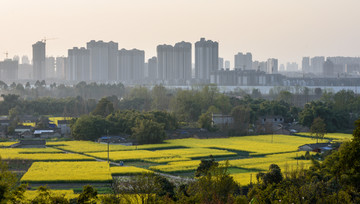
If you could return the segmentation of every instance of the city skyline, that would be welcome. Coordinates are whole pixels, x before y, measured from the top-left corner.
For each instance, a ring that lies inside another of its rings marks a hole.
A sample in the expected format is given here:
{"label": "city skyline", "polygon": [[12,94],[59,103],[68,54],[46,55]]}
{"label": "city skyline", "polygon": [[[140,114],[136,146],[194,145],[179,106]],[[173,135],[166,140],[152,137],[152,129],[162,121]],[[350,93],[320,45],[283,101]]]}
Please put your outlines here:
{"label": "city skyline", "polygon": [[[129,1],[119,1],[109,0],[104,2],[83,0],[55,2],[39,0],[28,1],[12,0],[4,0],[0,4],[2,31],[0,41],[0,53],[9,52],[9,56],[20,55],[28,55],[32,60],[31,45],[45,37],[58,39],[47,41],[47,56],[66,56],[68,48],[77,47],[83,47],[86,42],[93,40],[113,41],[118,43],[120,48],[132,49],[137,48],[145,51],[145,60],[156,55],[156,46],[160,44],[174,44],[183,40],[194,44],[199,38],[203,37],[219,42],[219,57],[232,61],[235,54],[239,52],[252,52],[254,60],[264,61],[270,58],[279,59],[279,64],[290,62],[296,62],[301,65],[302,56],[350,56],[355,57],[360,55],[360,42],[356,39],[360,34],[360,30],[356,25],[360,23],[360,19],[357,10],[360,6],[360,2],[354,0],[342,1],[325,0],[313,1],[307,0],[299,2],[280,0],[275,0],[270,2],[257,0],[253,1],[207,1],[203,0],[195,1],[167,1],[161,0],[147,1],[143,0]],[[0,59],[5,59],[3,53]]]}

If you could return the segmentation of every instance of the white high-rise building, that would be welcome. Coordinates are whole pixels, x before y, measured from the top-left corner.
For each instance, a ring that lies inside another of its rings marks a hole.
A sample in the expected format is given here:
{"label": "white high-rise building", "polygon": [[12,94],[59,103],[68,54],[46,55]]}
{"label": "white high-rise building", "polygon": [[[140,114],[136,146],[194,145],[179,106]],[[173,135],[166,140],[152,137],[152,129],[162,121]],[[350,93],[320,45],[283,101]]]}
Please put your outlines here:
{"label": "white high-rise building", "polygon": [[278,73],[278,60],[273,58],[271,58],[267,60],[267,73],[269,74],[273,74]]}
{"label": "white high-rise building", "polygon": [[[68,55],[67,64],[65,71],[65,76],[66,80],[73,81],[89,81],[90,79],[90,51],[84,48],[80,48],[74,47],[73,49],[69,49],[68,51]],[[61,63],[60,60],[59,63]]]}
{"label": "white high-rise building", "polygon": [[38,42],[32,45],[33,51],[33,76],[34,80],[44,80],[46,77],[46,58],[45,43],[40,41],[38,41]]}
{"label": "white high-rise building", "polygon": [[230,61],[229,60],[225,60],[225,69],[230,69]]}
{"label": "white high-rise building", "polygon": [[45,75],[47,79],[51,79],[55,78],[55,58],[53,57],[46,57],[46,75]]}
{"label": "white high-rise building", "polygon": [[90,80],[97,81],[105,82],[110,81],[116,81],[118,76],[117,71],[118,67],[117,64],[118,48],[118,44],[113,42],[106,43],[102,41],[95,41],[93,40],[87,43],[87,48],[90,52]]}
{"label": "white high-rise building", "polygon": [[142,50],[134,49],[130,50],[122,49],[118,52],[118,67],[117,74],[118,72],[118,77],[117,77],[120,81],[130,83],[140,83],[143,78],[144,80],[145,67],[144,69],[145,63],[145,52]]}
{"label": "white high-rise building", "polygon": [[323,72],[323,66],[325,61],[325,57],[321,56],[317,56],[319,57],[315,57],[311,58],[311,72],[320,74],[321,73]]}
{"label": "white high-rise building", "polygon": [[156,80],[157,76],[157,58],[155,57],[151,57],[153,58],[148,59],[148,78],[151,80]]}
{"label": "white high-rise building", "polygon": [[249,53],[244,54],[240,52],[238,54],[234,56],[235,69],[248,70],[252,69],[252,55],[253,54]]}
{"label": "white high-rise building", "polygon": [[302,60],[302,71],[305,72],[310,72],[310,57],[303,57]]}
{"label": "white high-rise building", "polygon": [[56,57],[56,72],[55,74],[57,79],[61,79],[62,80],[66,79],[65,76],[66,76],[65,73],[67,65],[67,58],[65,57]]}
{"label": "white high-rise building", "polygon": [[177,80],[179,84],[180,83],[184,83],[192,78],[191,74],[192,56],[192,47],[191,43],[182,41],[183,42],[176,43],[174,47],[174,59],[173,57],[174,66],[173,79]]}
{"label": "white high-rise building", "polygon": [[205,38],[201,38],[200,41],[196,42],[195,45],[195,78],[203,82],[208,83],[210,82],[210,73],[214,71],[218,70],[219,62],[218,63],[219,57],[219,47],[218,42],[216,42],[209,40],[205,40]]}
{"label": "white high-rise building", "polygon": [[224,69],[224,58],[220,58],[219,56],[219,65],[218,70]]}
{"label": "white high-rise building", "polygon": [[157,79],[160,80],[171,80],[173,79],[174,67],[174,53],[173,55],[174,50],[173,46],[163,44],[165,45],[158,45],[157,48],[157,60],[158,64],[157,73]]}

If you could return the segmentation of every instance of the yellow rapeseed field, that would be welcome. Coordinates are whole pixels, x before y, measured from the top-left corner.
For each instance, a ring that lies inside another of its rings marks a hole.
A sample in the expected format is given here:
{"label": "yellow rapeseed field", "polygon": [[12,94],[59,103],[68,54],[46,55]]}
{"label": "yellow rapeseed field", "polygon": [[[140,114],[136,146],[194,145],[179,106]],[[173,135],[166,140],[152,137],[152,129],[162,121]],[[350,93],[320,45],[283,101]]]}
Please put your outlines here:
{"label": "yellow rapeseed field", "polygon": [[[80,153],[101,152],[107,152],[108,148],[108,145],[104,143],[99,143],[88,141],[63,141],[61,142],[47,142],[48,147],[49,146],[53,146],[57,148],[62,150]],[[162,144],[150,144],[146,145],[128,146],[112,144],[109,145],[109,150],[112,151],[137,150],[143,150],[150,149],[148,150],[161,149],[169,149],[178,147],[177,145],[166,143]]]}
{"label": "yellow rapeseed field", "polygon": [[0,155],[2,159],[19,159],[23,160],[44,161],[91,161],[95,160],[94,158],[87,156],[78,154],[66,153],[56,153],[60,151],[55,149],[49,148],[43,148],[39,149],[33,148],[26,149],[16,148],[11,148],[13,149],[8,148],[4,149],[0,148]]}
{"label": "yellow rapeseed field", "polygon": [[175,157],[169,157],[155,158],[143,159],[143,161],[145,161],[155,163],[161,163],[159,164],[165,163],[179,161],[187,161],[191,160],[190,158],[178,156],[173,156]]}
{"label": "yellow rapeseed field", "polygon": [[199,160],[189,160],[191,161],[187,161],[169,162],[168,164],[164,165],[151,166],[150,169],[152,170],[166,172],[176,172],[189,171],[196,170],[196,169],[199,165],[201,161]]}
{"label": "yellow rapeseed field", "polygon": [[[331,139],[336,142],[340,142],[349,141],[353,138],[352,134],[338,133],[328,133],[324,135],[324,138],[328,138]],[[298,135],[302,135],[310,137],[312,137],[310,133],[298,133]],[[319,142],[325,142],[329,141],[326,139],[322,139],[324,140],[319,140]],[[315,139],[312,140],[315,141]]]}
{"label": "yellow rapeseed field", "polygon": [[[173,156],[170,154],[162,154],[157,152],[145,150],[133,150],[131,151],[118,151],[110,152],[110,160],[115,161],[135,160],[141,160],[151,158],[157,158]],[[103,159],[107,159],[107,152],[96,152],[92,153],[86,153],[87,155]]]}
{"label": "yellow rapeseed field", "polygon": [[[112,161],[122,161],[129,160],[133,161],[136,160],[157,159],[180,156],[186,158],[191,158],[208,157],[209,155],[218,156],[223,156],[236,155],[236,153],[231,152],[224,150],[213,149],[205,148],[184,148],[182,149],[160,150],[155,151],[143,150],[121,151],[116,151],[110,152],[109,156]],[[92,153],[85,153],[87,155],[103,159],[107,159],[107,152],[96,152]]]}
{"label": "yellow rapeseed field", "polygon": [[0,147],[7,147],[17,143],[19,142],[0,142]]}
{"label": "yellow rapeseed field", "polygon": [[[253,181],[255,181],[256,173],[268,171],[270,164],[278,164],[284,173],[299,168],[308,168],[312,163],[308,160],[295,160],[306,152],[299,152],[298,147],[302,145],[317,142],[306,134],[302,136],[277,135],[266,135],[208,139],[197,139],[191,138],[185,139],[167,140],[162,144],[130,146],[114,145],[110,145],[110,159],[113,161],[136,161],[134,165],[142,161],[146,162],[150,169],[145,169],[134,167],[110,167],[106,162],[95,162],[95,158],[107,159],[107,144],[100,144],[95,142],[83,141],[73,141],[47,142],[53,148],[33,149],[18,149],[0,148],[0,156],[4,159],[26,159],[42,162],[35,162],[23,177],[21,182],[36,182],[40,183],[55,182],[102,182],[111,180],[111,174],[116,175],[128,175],[151,171],[157,171],[169,173],[192,171],[196,170],[202,158],[209,158],[210,155],[229,159],[229,164],[235,178],[243,185],[250,182],[250,175],[253,175]],[[335,134],[327,134],[325,137],[340,141],[345,141],[351,139],[351,135],[334,133]],[[234,173],[243,171],[247,173]],[[63,153],[68,152],[74,153]]]}
{"label": "yellow rapeseed field", "polygon": [[152,172],[152,171],[145,169],[132,166],[118,166],[114,167],[110,167],[111,174],[114,176],[115,175],[132,175],[136,174],[147,173]]}
{"label": "yellow rapeseed field", "polygon": [[107,182],[112,180],[109,164],[105,162],[34,162],[29,169],[21,179],[21,182],[26,183],[61,183],[88,182],[92,183],[97,182]]}
{"label": "yellow rapeseed field", "polygon": [[[65,195],[65,198],[69,200],[69,199],[73,199],[78,197],[78,194],[75,194],[73,190],[50,190],[50,195],[53,196],[60,196]],[[36,197],[38,196],[38,191],[34,190],[27,190],[29,191],[25,191],[24,196],[25,200],[32,200]]]}

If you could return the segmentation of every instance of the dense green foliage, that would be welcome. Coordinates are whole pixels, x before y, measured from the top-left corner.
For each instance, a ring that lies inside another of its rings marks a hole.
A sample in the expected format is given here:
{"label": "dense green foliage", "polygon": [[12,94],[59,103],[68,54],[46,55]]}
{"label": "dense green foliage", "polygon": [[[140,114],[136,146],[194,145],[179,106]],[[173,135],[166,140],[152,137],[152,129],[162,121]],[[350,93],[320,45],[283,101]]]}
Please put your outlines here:
{"label": "dense green foliage", "polygon": [[142,144],[160,143],[166,138],[165,130],[172,130],[177,128],[177,121],[173,114],[161,111],[142,112],[131,110],[124,111],[117,111],[110,114],[105,118],[103,116],[89,115],[84,115],[78,118],[71,127],[72,137],[77,140],[95,140],[102,136],[109,134],[113,135],[120,134],[124,134],[131,135],[132,137],[137,143]]}
{"label": "dense green foliage", "polygon": [[355,120],[359,118],[360,114],[360,97],[352,91],[347,91],[343,90],[335,94],[329,93],[323,93],[321,100],[317,101],[313,101],[309,103],[305,104],[303,111],[299,115],[299,122],[304,125],[310,127],[313,122],[315,118],[319,117],[323,119],[326,125],[327,132],[333,132],[337,131],[351,128]]}
{"label": "dense green foliage", "polygon": [[317,161],[313,160],[313,165],[309,170],[299,169],[288,174],[288,172],[283,179],[280,176],[280,168],[270,167],[269,173],[257,175],[260,179],[258,184],[253,187],[249,193],[249,199],[254,199],[266,203],[270,203],[280,201],[286,203],[360,203],[360,164],[359,160],[360,156],[360,119],[356,123],[356,128],[353,135],[354,137],[352,141],[343,143],[338,151],[334,151],[321,163]]}
{"label": "dense green foliage", "polygon": [[93,140],[93,141],[106,134],[109,127],[109,123],[103,118],[101,116],[85,115],[77,119],[75,123],[71,126],[71,129],[72,137],[77,140]]}
{"label": "dense green foliage", "polygon": [[317,141],[318,143],[318,139],[323,139],[323,138],[326,133],[326,126],[323,119],[319,118],[315,118],[310,128],[311,135],[317,139]]}
{"label": "dense green foliage", "polygon": [[137,120],[136,123],[135,127],[132,128],[133,135],[132,135],[139,144],[144,144],[161,143],[166,137],[166,136],[163,125],[160,124],[151,120],[141,119],[143,120]]}

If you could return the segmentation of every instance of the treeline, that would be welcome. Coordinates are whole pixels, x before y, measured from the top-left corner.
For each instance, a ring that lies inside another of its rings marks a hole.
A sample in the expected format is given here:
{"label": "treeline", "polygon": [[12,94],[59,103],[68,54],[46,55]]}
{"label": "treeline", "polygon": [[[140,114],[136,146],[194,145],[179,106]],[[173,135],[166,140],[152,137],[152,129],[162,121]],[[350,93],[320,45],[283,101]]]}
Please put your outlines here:
{"label": "treeline", "polygon": [[217,113],[234,117],[234,126],[226,127],[230,135],[244,135],[249,134],[248,130],[253,129],[252,134],[270,133],[269,131],[261,132],[265,128],[253,128],[260,116],[282,116],[286,122],[299,122],[305,126],[310,127],[315,118],[322,118],[326,124],[327,132],[341,131],[351,129],[353,123],[360,115],[360,96],[351,91],[341,91],[335,94],[320,90],[315,88],[315,94],[319,99],[307,102],[303,108],[295,104],[301,95],[308,101],[311,91],[305,87],[299,94],[293,94],[288,91],[279,89],[266,96],[262,96],[259,90],[255,89],[249,94],[239,89],[234,92],[222,93],[217,86],[212,85],[195,87],[189,90],[178,89],[172,90],[158,84],[151,89],[142,86],[132,87],[125,87],[121,84],[115,85],[109,85],[81,82],[73,87],[59,86],[53,86],[54,92],[64,89],[64,93],[71,93],[72,97],[63,98],[60,94],[55,97],[33,97],[37,94],[29,92],[42,90],[49,91],[49,96],[54,96],[50,93],[52,88],[46,88],[40,85],[36,88],[25,89],[29,95],[17,94],[2,95],[4,100],[0,102],[0,115],[17,114],[48,115],[77,117],[91,113],[95,110],[101,96],[112,103],[112,109],[105,109],[104,117],[115,111],[122,110],[153,111],[164,111],[173,113],[182,126],[189,127],[201,127],[213,131],[219,130],[212,125],[211,115]]}
{"label": "treeline", "polygon": [[120,98],[124,96],[127,91],[123,84],[100,84],[93,82],[91,83],[81,82],[75,85],[71,86],[63,84],[55,84],[57,83],[48,84],[44,80],[40,81],[36,81],[33,85],[28,82],[24,84],[18,83],[17,85],[14,81],[9,87],[5,82],[0,81],[0,90],[2,94],[12,94],[21,95],[23,99],[31,100],[43,97],[60,98],[66,98],[70,97],[74,98],[79,96],[85,99],[95,99],[97,100],[109,96],[114,95]]}

